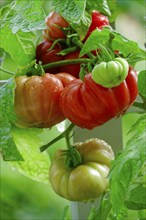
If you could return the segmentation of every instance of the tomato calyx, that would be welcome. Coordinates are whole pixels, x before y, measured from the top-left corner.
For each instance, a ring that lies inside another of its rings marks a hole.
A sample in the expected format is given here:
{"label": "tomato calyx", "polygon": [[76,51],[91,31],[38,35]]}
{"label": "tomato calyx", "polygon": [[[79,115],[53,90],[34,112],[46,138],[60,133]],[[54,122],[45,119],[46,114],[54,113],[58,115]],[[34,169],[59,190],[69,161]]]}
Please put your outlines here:
{"label": "tomato calyx", "polygon": [[62,156],[65,156],[66,157],[65,162],[66,167],[69,168],[74,168],[82,164],[82,157],[78,150],[73,146],[70,146],[68,150],[64,150],[62,154]]}

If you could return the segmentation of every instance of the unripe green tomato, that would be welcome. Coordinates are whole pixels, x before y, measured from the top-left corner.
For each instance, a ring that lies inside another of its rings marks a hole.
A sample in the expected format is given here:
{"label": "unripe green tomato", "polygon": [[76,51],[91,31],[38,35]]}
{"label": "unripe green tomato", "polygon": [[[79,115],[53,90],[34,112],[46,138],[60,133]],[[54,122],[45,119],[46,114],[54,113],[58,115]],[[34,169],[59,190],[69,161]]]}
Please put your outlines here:
{"label": "unripe green tomato", "polygon": [[74,145],[77,151],[81,154],[82,160],[82,164],[79,165],[73,168],[69,168],[65,165],[65,161],[66,157],[63,153],[64,151],[60,149],[56,153],[49,172],[49,178],[52,186],[55,192],[62,197],[72,201],[84,201],[93,200],[100,196],[108,187],[108,178],[107,178],[109,171],[110,167],[110,163],[114,158],[114,154],[110,146],[105,142],[99,139],[94,139],[94,138],[84,142],[80,142]]}
{"label": "unripe green tomato", "polygon": [[95,82],[100,85],[104,87],[109,88],[115,87],[121,84],[124,80],[128,74],[129,66],[128,62],[125,59],[121,58],[116,58],[112,61],[106,62],[102,62],[94,67],[92,71],[92,77]]}

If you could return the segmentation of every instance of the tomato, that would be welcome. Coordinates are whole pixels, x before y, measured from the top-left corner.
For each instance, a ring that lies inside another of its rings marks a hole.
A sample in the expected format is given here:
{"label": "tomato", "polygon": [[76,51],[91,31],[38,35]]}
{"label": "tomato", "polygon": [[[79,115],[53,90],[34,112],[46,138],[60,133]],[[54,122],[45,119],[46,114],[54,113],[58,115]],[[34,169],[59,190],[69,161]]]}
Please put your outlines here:
{"label": "tomato", "polygon": [[[70,65],[65,65],[60,67],[60,71],[62,72],[66,72],[72,75],[77,78],[79,78],[80,66],[80,64],[68,64]],[[79,57],[80,50],[79,52],[79,50],[77,51],[71,52],[68,54],[64,56],[64,60],[73,59],[78,59]],[[84,57],[86,57],[85,55]]]}
{"label": "tomato", "polygon": [[125,112],[132,104],[136,98],[138,93],[137,80],[137,74],[135,70],[130,67],[128,74],[126,78],[119,86],[111,88],[105,88],[100,85],[95,83],[92,78],[92,74],[87,74],[84,79],[84,82],[79,79],[74,80],[68,84],[62,93],[60,97],[60,106],[66,118],[67,118],[76,125],[77,125],[83,128],[92,129],[105,123],[111,119],[119,116]]}
{"label": "tomato", "polygon": [[[52,48],[54,49],[48,50],[51,48],[52,44],[52,42],[50,41],[45,41],[41,42],[37,47],[36,50],[36,56],[37,62],[41,61],[43,65],[47,64],[48,63],[55,62],[59,61],[63,59],[64,58],[56,53],[59,53],[61,51],[61,47],[58,45],[56,45]],[[45,72],[56,73],[59,71],[59,67],[52,67],[54,68],[45,69]]]}
{"label": "tomato", "polygon": [[116,58],[112,61],[106,62],[102,62],[95,66],[92,71],[92,77],[95,82],[103,86],[104,87],[109,88],[114,87],[120,85],[121,82],[124,81],[124,80],[128,74],[129,66],[128,62],[125,59],[121,58],[117,57],[119,58]]}
{"label": "tomato", "polygon": [[64,154],[64,150],[60,149],[56,152],[54,159],[50,168],[49,174],[49,178],[52,186],[55,192],[62,197],[72,201],[84,201],[96,199],[98,197],[108,188],[108,181],[107,176],[109,172],[110,162],[114,159],[114,155],[112,150],[110,146],[105,142],[99,139],[91,139],[81,143],[76,143],[74,146],[81,155],[82,159],[82,164],[78,165],[77,167],[71,168],[66,167],[65,163],[66,157]]}
{"label": "tomato", "polygon": [[66,38],[66,36],[63,30],[63,28],[67,28],[69,25],[67,21],[59,14],[55,12],[52,12],[47,16],[46,21],[47,28],[48,29],[44,30],[43,36],[45,40],[48,39],[46,40],[50,39],[48,40],[54,40],[60,38]]}
{"label": "tomato", "polygon": [[92,19],[91,24],[85,38],[85,40],[89,37],[92,32],[97,28],[101,29],[105,26],[109,26],[109,22],[108,17],[95,10],[93,10],[92,15]]}
{"label": "tomato", "polygon": [[15,111],[19,119],[18,123],[17,124],[21,126],[32,127],[50,127],[60,122],[65,119],[64,115],[59,107],[59,99],[60,95],[64,88],[70,81],[74,79],[74,77],[66,73],[59,73],[55,75],[47,73],[41,76],[20,76],[16,78],[15,101]]}

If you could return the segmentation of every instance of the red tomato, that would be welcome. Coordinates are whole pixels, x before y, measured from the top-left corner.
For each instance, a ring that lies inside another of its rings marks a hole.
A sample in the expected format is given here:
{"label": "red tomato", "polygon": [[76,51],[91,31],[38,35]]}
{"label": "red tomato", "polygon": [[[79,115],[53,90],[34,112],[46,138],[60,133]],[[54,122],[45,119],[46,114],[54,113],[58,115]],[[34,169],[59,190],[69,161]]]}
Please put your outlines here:
{"label": "red tomato", "polygon": [[[37,62],[42,61],[43,66],[45,64],[47,64],[52,62],[56,62],[59,61],[63,59],[64,58],[56,53],[59,53],[61,51],[61,47],[58,45],[56,45],[52,48],[54,49],[48,50],[51,48],[52,44],[52,42],[50,41],[44,41],[42,42],[37,46],[36,51],[36,56]],[[45,72],[56,73],[59,71],[59,67],[52,67],[54,68],[45,69]]]}
{"label": "red tomato", "polygon": [[112,88],[105,88],[95,83],[92,79],[91,74],[85,75],[84,82],[79,79],[73,81],[65,88],[60,97],[60,106],[66,118],[67,118],[75,124],[83,128],[92,129],[98,126],[103,124],[108,121],[114,117],[117,117],[124,113],[134,101],[138,93],[137,80],[137,75],[136,71],[129,67],[129,72],[127,77],[119,86]]}
{"label": "red tomato", "polygon": [[[80,66],[80,64],[68,64],[70,65],[65,65],[60,67],[60,71],[62,72],[66,72],[72,75],[77,78],[79,78]],[[73,59],[78,59],[79,57],[79,55],[80,51],[75,51],[73,52],[72,52],[68,54],[65,56],[64,55],[64,60]]]}
{"label": "red tomato", "polygon": [[68,22],[60,15],[59,14],[55,12],[51,12],[46,19],[46,24],[48,28],[45,30],[44,31],[43,36],[45,40],[48,39],[54,40],[60,38],[66,38],[66,35],[64,33],[63,28],[65,28],[69,26]]}
{"label": "red tomato", "polygon": [[15,111],[17,115],[19,120],[17,124],[21,126],[30,127],[50,127],[60,122],[65,119],[65,118],[59,106],[59,99],[60,95],[64,88],[71,80],[75,79],[74,77],[66,73],[59,73],[55,75],[47,73],[41,76],[20,76],[16,78],[15,101]]}
{"label": "red tomato", "polygon": [[109,22],[108,17],[104,15],[97,11],[93,10],[92,15],[92,21],[86,36],[85,39],[85,41],[96,28],[102,29],[104,26],[109,26]]}

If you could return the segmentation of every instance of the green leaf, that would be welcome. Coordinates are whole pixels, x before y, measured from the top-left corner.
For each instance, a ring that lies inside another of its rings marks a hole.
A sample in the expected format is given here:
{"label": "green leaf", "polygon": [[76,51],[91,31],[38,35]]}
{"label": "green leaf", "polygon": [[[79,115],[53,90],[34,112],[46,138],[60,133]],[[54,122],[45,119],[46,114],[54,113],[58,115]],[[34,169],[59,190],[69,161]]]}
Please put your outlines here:
{"label": "green leaf", "polygon": [[12,33],[11,29],[7,26],[5,26],[1,31],[1,46],[11,57],[14,61],[15,62],[20,65],[25,65],[35,57],[35,47],[34,43],[35,39],[35,36],[32,31],[31,33],[28,32],[26,33],[19,31],[15,34]]}
{"label": "green leaf", "polygon": [[142,71],[138,74],[138,86],[139,92],[145,99],[146,97],[146,70]]}
{"label": "green leaf", "polygon": [[108,6],[107,0],[101,0],[95,1],[87,0],[87,10],[88,10],[92,12],[92,10],[97,10],[104,14],[108,15],[109,17],[111,14],[111,13]]}
{"label": "green leaf", "polygon": [[12,78],[12,75],[13,77],[15,73],[18,66],[16,62],[14,62],[14,59],[13,61],[8,53],[5,53],[5,55],[4,59],[1,64],[0,69],[0,78],[1,80],[5,80],[11,78]]}
{"label": "green leaf", "polygon": [[53,10],[61,14],[68,22],[75,23],[79,23],[81,19],[83,14],[84,14],[86,5],[86,0],[81,0],[83,1],[77,0],[72,0],[74,1],[66,0],[50,0],[50,5],[52,9]]}
{"label": "green leaf", "polygon": [[[108,42],[109,38],[109,35],[110,33],[108,29],[103,29],[102,31],[98,29],[97,29],[93,31],[90,36],[86,41],[84,44],[84,45],[80,52],[80,57],[81,57],[91,51],[95,50],[100,47],[99,44],[103,44],[104,45]],[[94,41],[94,45],[93,43]]]}
{"label": "green leaf", "polygon": [[49,183],[48,175],[50,163],[50,159],[48,154],[46,153],[48,152],[41,153],[39,149],[40,146],[44,143],[42,137],[41,139],[41,135],[45,132],[44,129],[22,128],[20,128],[13,126],[12,130],[13,138],[17,146],[19,151],[23,157],[24,161],[10,162],[10,165],[19,171],[19,172],[32,179],[43,183]]}
{"label": "green leaf", "polygon": [[1,106],[0,113],[0,141],[1,145],[0,146],[0,150],[2,154],[4,160],[8,161],[13,160],[11,161],[23,160],[23,159],[17,148],[17,147],[13,139],[11,131],[11,124],[15,121],[16,117],[14,110],[14,96],[13,91],[15,87],[15,83],[13,79],[10,79],[5,85],[0,88],[0,102]]}
{"label": "green leaf", "polygon": [[42,8],[42,0],[36,0],[38,1],[32,0],[24,0],[26,1],[19,0],[15,0],[9,5],[1,9],[1,22],[2,26],[0,27],[4,28],[6,26],[10,27],[12,29],[12,33],[14,33],[14,34],[20,30],[23,32],[29,32],[39,30],[43,30],[45,27],[45,16],[44,12]]}
{"label": "green leaf", "polygon": [[[100,44],[101,44],[106,47],[113,50],[114,51],[119,51],[119,55],[125,57],[129,64],[133,66],[139,61],[145,60],[146,55],[146,51],[139,46],[136,42],[129,40],[119,33],[108,27],[105,27],[101,30],[97,29],[93,31],[85,43],[80,53],[80,56],[82,56],[87,53],[89,52],[97,49],[100,48]],[[94,45],[93,43],[94,41]]]}
{"label": "green leaf", "polygon": [[113,30],[111,32],[111,39],[112,37],[111,45],[113,50],[118,50],[121,54],[122,52],[123,57],[127,59],[128,63],[133,66],[139,61],[145,60],[146,55],[146,51],[137,44],[139,43],[129,40],[119,33]]}
{"label": "green leaf", "polygon": [[[132,191],[131,186],[135,181],[139,175],[139,171],[141,170],[145,163],[146,153],[145,137],[146,131],[146,114],[141,114],[135,124],[132,127],[130,131],[131,135],[131,136],[127,143],[126,144],[126,148],[118,155],[113,164],[110,174],[110,188],[111,198],[110,198],[115,215],[117,215],[117,218],[122,214],[126,213],[127,209],[125,205],[124,201],[131,202],[127,199],[129,199],[133,198],[132,194],[131,193]],[[138,204],[136,208],[139,209],[139,206],[143,207],[144,201],[142,197],[140,201],[137,189],[139,189],[139,183],[135,184],[135,189],[137,193],[134,197],[134,204]],[[132,196],[128,197],[129,193]],[[140,191],[143,191],[142,187]]]}

